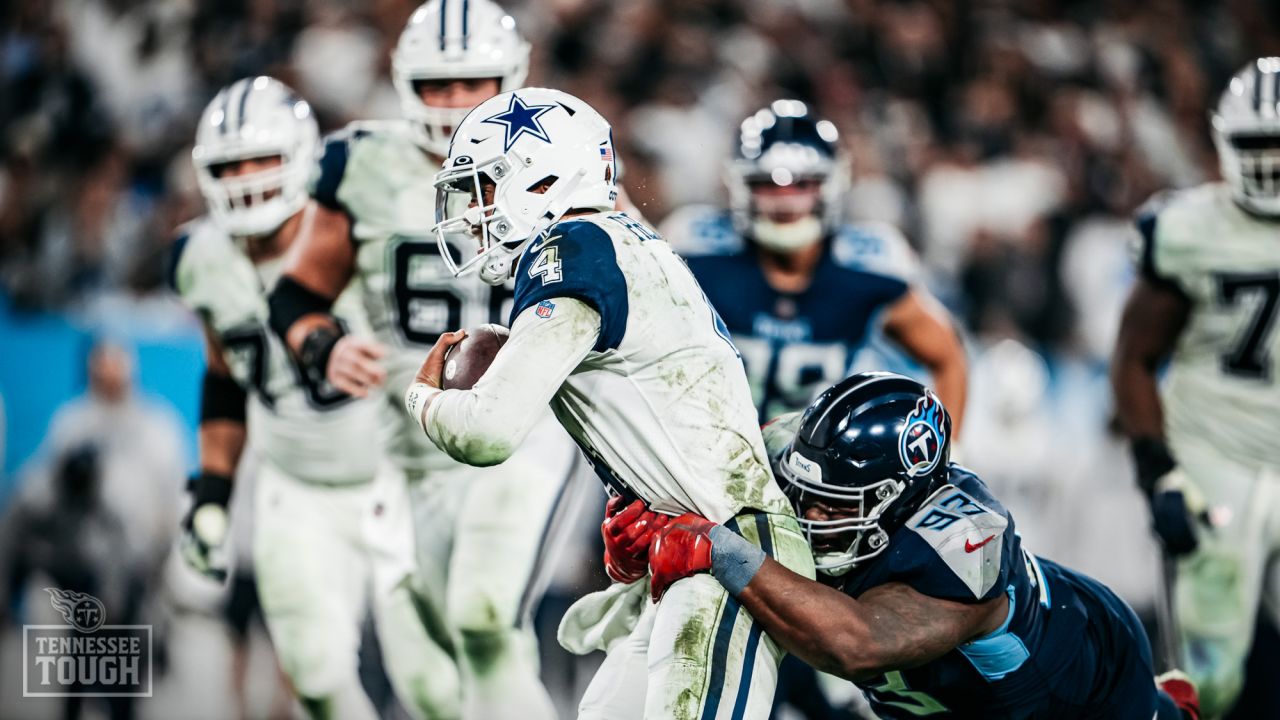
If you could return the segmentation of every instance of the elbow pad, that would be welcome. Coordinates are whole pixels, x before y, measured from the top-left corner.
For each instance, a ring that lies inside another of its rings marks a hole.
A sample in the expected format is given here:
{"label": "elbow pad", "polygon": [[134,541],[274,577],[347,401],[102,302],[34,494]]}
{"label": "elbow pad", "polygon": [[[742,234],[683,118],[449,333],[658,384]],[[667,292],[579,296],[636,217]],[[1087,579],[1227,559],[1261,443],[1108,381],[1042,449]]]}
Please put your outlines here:
{"label": "elbow pad", "polygon": [[244,424],[246,420],[246,409],[248,394],[231,376],[218,373],[206,372],[202,384],[202,396],[199,419],[200,423],[223,420]]}
{"label": "elbow pad", "polygon": [[311,290],[288,275],[280,278],[268,299],[269,311],[269,323],[272,330],[283,339],[287,338],[289,329],[302,317],[312,314],[330,314],[333,300]]}

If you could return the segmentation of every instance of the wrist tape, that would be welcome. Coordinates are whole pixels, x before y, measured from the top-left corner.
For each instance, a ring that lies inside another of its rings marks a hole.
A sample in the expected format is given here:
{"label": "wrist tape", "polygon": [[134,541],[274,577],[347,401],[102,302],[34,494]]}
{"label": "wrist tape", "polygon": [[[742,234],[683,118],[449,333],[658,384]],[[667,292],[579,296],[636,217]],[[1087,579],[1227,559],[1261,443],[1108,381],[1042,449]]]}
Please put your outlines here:
{"label": "wrist tape", "polygon": [[711,558],[712,564],[711,573],[732,595],[737,596],[743,591],[762,566],[766,555],[763,550],[723,526],[717,525],[709,532],[712,543]]}

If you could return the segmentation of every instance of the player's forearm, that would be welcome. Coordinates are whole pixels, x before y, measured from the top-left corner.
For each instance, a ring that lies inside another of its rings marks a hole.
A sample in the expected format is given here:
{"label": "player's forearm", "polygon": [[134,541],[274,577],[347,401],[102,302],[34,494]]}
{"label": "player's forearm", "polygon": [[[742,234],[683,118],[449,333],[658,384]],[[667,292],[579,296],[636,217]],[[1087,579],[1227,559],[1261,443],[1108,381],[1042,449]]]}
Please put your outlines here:
{"label": "player's forearm", "polygon": [[932,378],[935,391],[951,416],[953,436],[959,437],[964,415],[967,397],[968,378],[967,373],[967,363],[963,348],[958,337],[954,335],[954,349],[933,362],[925,363]]}
{"label": "player's forearm", "polygon": [[820,670],[856,682],[878,676],[886,671],[914,667],[938,658],[974,633],[966,626],[958,625],[952,618],[918,602],[920,596],[903,585],[893,583],[877,587],[856,600],[836,590],[802,577],[769,558],[737,598],[775,642]]}
{"label": "player's forearm", "polygon": [[210,329],[206,329],[206,358],[208,366],[203,377],[198,436],[201,473],[233,478],[246,441],[246,427],[248,394],[230,375],[222,354],[220,345]]}
{"label": "player's forearm", "polygon": [[1141,278],[1131,292],[1123,312],[1111,369],[1111,381],[1119,420],[1124,431],[1131,438],[1163,439],[1164,435],[1164,417],[1158,389],[1158,374],[1160,365],[1173,351],[1190,314],[1190,300],[1177,288]]}
{"label": "player's forearm", "polygon": [[1111,369],[1110,378],[1118,418],[1125,435],[1131,438],[1143,438],[1164,439],[1163,410],[1159,394],[1156,370],[1140,359],[1117,355]]}
{"label": "player's forearm", "polygon": [[525,311],[514,321],[510,337],[479,381],[469,390],[448,390],[432,398],[425,411],[424,425],[428,437],[442,450],[458,461],[479,466],[500,464],[510,457],[524,440],[565,380],[591,350],[599,334],[599,315],[589,306],[577,300],[557,299],[555,315],[549,318],[538,317],[533,307]]}
{"label": "player's forearm", "polygon": [[885,333],[898,344],[930,373],[935,391],[951,415],[953,435],[958,436],[962,423],[967,394],[967,360],[962,340],[953,320],[945,308],[924,289],[912,289],[888,309],[884,326]]}
{"label": "player's forearm", "polygon": [[198,438],[201,472],[231,478],[235,475],[246,441],[247,433],[245,423],[232,420],[216,420],[203,422],[199,425]]}

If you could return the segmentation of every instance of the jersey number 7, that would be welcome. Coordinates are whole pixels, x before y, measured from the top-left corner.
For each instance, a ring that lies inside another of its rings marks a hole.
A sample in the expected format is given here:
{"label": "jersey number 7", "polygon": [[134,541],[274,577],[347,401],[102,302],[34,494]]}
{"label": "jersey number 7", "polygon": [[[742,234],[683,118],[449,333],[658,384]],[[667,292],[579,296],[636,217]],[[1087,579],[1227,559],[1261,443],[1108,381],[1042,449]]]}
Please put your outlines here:
{"label": "jersey number 7", "polygon": [[1216,275],[1218,300],[1223,307],[1230,308],[1240,304],[1246,296],[1257,295],[1256,308],[1236,343],[1221,359],[1221,365],[1225,373],[1242,377],[1267,381],[1271,380],[1271,360],[1268,350],[1268,339],[1274,327],[1277,308],[1280,297],[1280,272],[1264,273],[1221,273]]}

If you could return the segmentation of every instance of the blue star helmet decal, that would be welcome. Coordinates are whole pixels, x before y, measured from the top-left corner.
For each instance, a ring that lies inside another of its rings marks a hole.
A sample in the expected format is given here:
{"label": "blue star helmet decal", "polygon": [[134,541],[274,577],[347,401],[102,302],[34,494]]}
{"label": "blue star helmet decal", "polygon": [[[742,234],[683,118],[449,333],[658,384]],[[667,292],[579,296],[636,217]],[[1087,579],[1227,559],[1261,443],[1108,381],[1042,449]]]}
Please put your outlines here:
{"label": "blue star helmet decal", "polygon": [[556,105],[526,105],[517,94],[512,94],[507,110],[485,119],[481,122],[505,126],[504,153],[510,150],[515,141],[523,134],[527,134],[549,144],[552,142],[538,120],[540,116],[554,109]]}

